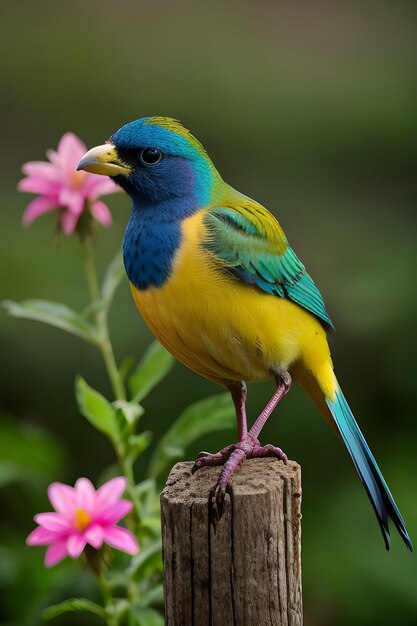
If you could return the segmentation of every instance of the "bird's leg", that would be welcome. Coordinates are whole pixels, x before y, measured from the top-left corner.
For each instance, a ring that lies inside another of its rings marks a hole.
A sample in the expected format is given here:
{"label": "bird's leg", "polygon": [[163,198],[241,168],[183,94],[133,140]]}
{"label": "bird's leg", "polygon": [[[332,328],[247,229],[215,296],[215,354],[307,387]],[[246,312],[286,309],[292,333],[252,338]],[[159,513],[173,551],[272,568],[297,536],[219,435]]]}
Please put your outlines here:
{"label": "bird's leg", "polygon": [[223,504],[227,486],[237,467],[246,459],[261,457],[275,457],[285,462],[287,461],[287,457],[281,449],[270,444],[261,447],[258,437],[264,425],[273,411],[289,390],[291,385],[291,377],[287,371],[276,378],[278,387],[270,400],[255,421],[251,429],[247,431],[245,406],[246,390],[244,383],[240,383],[240,393],[237,388],[229,386],[236,409],[239,435],[239,442],[228,446],[216,454],[201,453],[194,464],[193,472],[204,466],[224,464],[215,490],[213,511],[219,520],[222,514]]}
{"label": "bird's leg", "polygon": [[227,486],[235,471],[240,464],[245,460],[250,458],[265,457],[275,457],[285,462],[287,461],[287,457],[283,451],[278,447],[268,444],[261,447],[258,437],[264,425],[276,407],[289,390],[292,382],[289,373],[285,372],[277,381],[278,386],[272,397],[258,417],[244,439],[235,446],[223,468],[216,487],[213,500],[214,504],[213,511],[219,520],[223,510],[223,504]]}
{"label": "bird's leg", "polygon": [[288,372],[284,372],[280,377],[276,379],[278,385],[277,389],[268,403],[255,421],[248,434],[257,439],[263,427],[275,408],[290,389],[292,382],[291,376]]}
{"label": "bird's leg", "polygon": [[[234,381],[226,385],[231,394],[236,411],[236,415],[238,432],[238,437],[239,443],[247,437],[247,429],[246,406],[247,388],[244,381]],[[213,454],[205,451],[199,453],[193,469],[193,473],[204,466],[211,466],[220,465],[226,462],[232,452],[235,448],[236,444],[232,444]]]}
{"label": "bird's leg", "polygon": [[241,442],[247,435],[246,401],[247,395],[247,388],[244,381],[232,382],[228,387],[235,405],[238,429],[238,438]]}

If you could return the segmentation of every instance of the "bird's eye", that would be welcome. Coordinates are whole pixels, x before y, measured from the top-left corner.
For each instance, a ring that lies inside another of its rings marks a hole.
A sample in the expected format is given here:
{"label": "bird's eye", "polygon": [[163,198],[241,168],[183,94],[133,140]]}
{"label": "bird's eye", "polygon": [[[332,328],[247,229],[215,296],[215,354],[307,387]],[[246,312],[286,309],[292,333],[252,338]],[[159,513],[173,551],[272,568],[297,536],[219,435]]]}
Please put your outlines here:
{"label": "bird's eye", "polygon": [[145,165],[154,165],[158,163],[162,159],[162,155],[161,151],[156,148],[152,147],[147,147],[142,150],[140,157],[141,162]]}

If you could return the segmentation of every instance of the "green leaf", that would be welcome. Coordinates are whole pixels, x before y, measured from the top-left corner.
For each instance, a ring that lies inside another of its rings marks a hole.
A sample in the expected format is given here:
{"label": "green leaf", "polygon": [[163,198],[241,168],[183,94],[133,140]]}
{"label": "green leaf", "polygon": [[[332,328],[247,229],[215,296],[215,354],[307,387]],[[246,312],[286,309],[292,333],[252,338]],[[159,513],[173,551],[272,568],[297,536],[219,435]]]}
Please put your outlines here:
{"label": "green leaf", "polygon": [[142,481],[135,486],[135,492],[138,496],[142,497],[146,496],[150,493],[152,493],[156,492],[156,483],[155,479],[151,478]]}
{"label": "green leaf", "polygon": [[154,609],[147,607],[138,607],[131,610],[132,616],[134,616],[134,620],[133,623],[137,626],[164,626],[164,619],[162,615]]}
{"label": "green leaf", "polygon": [[133,426],[139,418],[143,415],[144,411],[142,406],[136,402],[129,402],[125,400],[118,400],[113,402],[113,406],[118,409],[122,412],[124,417],[129,424]]}
{"label": "green leaf", "polygon": [[99,339],[98,332],[95,326],[69,307],[63,304],[48,301],[32,299],[24,301],[20,303],[8,300],[2,302],[2,306],[7,310],[10,315],[14,317],[42,322],[70,333],[96,345]]}
{"label": "green leaf", "polygon": [[142,481],[134,487],[135,494],[139,499],[142,507],[146,515],[156,511],[159,513],[160,496],[155,479],[153,478]]}
{"label": "green leaf", "polygon": [[116,624],[126,624],[124,618],[129,611],[130,605],[129,600],[122,598],[116,599],[114,597],[110,605],[107,605],[106,611],[113,619],[108,621],[107,623]]}
{"label": "green leaf", "polygon": [[106,577],[108,585],[111,589],[128,589],[130,581],[125,571],[116,570],[112,567],[106,571]]}
{"label": "green leaf", "polygon": [[123,360],[119,368],[119,372],[121,377],[124,382],[130,370],[133,366],[135,361],[134,357],[130,355],[127,355]]}
{"label": "green leaf", "polygon": [[144,532],[146,532],[146,536],[154,538],[160,536],[161,530],[161,524],[160,513],[156,516],[151,516],[153,517],[148,516],[143,518],[141,522],[141,527]]}
{"label": "green leaf", "polygon": [[139,402],[148,395],[151,390],[166,376],[173,366],[174,362],[174,358],[166,351],[158,341],[154,341],[147,350],[141,360],[137,368],[129,380],[129,387],[134,400]]}
{"label": "green leaf", "polygon": [[151,573],[158,571],[162,571],[162,546],[161,539],[159,538],[141,549],[137,556],[132,558],[132,561],[127,573],[129,577],[133,577],[136,582],[147,579]]}
{"label": "green leaf", "polygon": [[143,594],[144,596],[144,604],[149,605],[155,604],[153,605],[163,604],[164,601],[163,586],[161,583],[157,583],[150,586],[147,586]]}
{"label": "green leaf", "polygon": [[128,452],[127,456],[132,464],[138,457],[141,454],[148,448],[152,440],[153,435],[151,431],[146,431],[138,435],[131,435],[128,440]]}
{"label": "green leaf", "polygon": [[43,611],[42,615],[44,619],[51,619],[64,613],[74,611],[76,612],[81,611],[85,611],[96,614],[104,619],[107,617],[107,613],[103,607],[85,598],[71,598],[67,600],[52,606]]}
{"label": "green leaf", "polygon": [[235,421],[235,411],[232,403],[229,394],[219,394],[199,401],[187,407],[161,439],[158,444],[151,459],[148,473],[149,477],[157,477],[166,469],[168,464],[174,460],[184,456],[186,447],[196,439],[214,431],[233,428]]}
{"label": "green leaf", "polygon": [[81,315],[82,319],[87,320],[96,316],[99,311],[103,308],[103,303],[101,299],[100,300],[96,300],[87,305],[83,310]]}
{"label": "green leaf", "polygon": [[106,310],[110,307],[114,294],[125,274],[122,256],[120,250],[109,265],[104,277],[102,288],[102,295]]}
{"label": "green leaf", "polygon": [[94,427],[114,440],[118,439],[119,433],[118,423],[116,417],[116,410],[108,400],[100,393],[88,385],[86,381],[79,375],[76,379],[75,392],[79,410]]}

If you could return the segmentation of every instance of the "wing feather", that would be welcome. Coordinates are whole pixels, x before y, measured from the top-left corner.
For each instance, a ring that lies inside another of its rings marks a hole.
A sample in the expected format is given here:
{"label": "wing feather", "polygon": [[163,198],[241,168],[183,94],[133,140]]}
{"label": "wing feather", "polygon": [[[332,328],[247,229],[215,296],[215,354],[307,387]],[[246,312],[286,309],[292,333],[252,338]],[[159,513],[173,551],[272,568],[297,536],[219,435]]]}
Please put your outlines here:
{"label": "wing feather", "polygon": [[322,296],[311,278],[307,273],[304,266],[290,247],[283,231],[275,217],[263,207],[250,199],[243,197],[225,206],[212,208],[207,211],[204,220],[207,230],[207,238],[203,245],[222,263],[224,269],[242,281],[255,286],[268,293],[287,298],[311,312],[327,325],[334,327],[325,308]]}

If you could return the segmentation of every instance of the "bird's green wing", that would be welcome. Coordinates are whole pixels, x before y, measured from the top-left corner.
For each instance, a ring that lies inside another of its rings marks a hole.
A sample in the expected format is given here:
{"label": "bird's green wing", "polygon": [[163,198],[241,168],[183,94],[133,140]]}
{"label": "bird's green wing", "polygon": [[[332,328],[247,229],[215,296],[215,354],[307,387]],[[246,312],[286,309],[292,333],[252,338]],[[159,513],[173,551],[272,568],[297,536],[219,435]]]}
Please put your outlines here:
{"label": "bird's green wing", "polygon": [[244,282],[254,285],[266,292],[290,299],[318,317],[323,323],[333,326],[324,304],[322,296],[295,253],[290,247],[283,231],[276,218],[263,207],[250,199],[244,197],[232,201],[229,206],[212,208],[207,211],[204,217],[207,235],[204,245],[221,263],[225,270]]}

